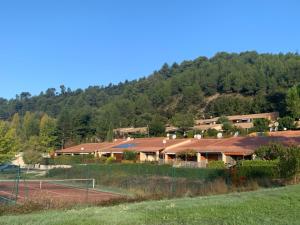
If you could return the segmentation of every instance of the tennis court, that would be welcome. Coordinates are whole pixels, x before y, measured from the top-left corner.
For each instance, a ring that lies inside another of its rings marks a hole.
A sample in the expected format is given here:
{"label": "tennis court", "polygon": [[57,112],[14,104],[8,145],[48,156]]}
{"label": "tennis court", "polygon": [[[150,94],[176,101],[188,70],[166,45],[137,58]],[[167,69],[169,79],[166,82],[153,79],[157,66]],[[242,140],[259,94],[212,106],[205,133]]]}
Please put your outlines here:
{"label": "tennis court", "polygon": [[66,179],[64,180],[18,180],[20,181],[12,180],[0,180],[0,197],[2,201],[9,200],[13,200],[20,203],[28,200],[38,202],[48,201],[68,203],[95,203],[123,197],[122,195],[102,191],[95,188],[95,183],[94,179]]}

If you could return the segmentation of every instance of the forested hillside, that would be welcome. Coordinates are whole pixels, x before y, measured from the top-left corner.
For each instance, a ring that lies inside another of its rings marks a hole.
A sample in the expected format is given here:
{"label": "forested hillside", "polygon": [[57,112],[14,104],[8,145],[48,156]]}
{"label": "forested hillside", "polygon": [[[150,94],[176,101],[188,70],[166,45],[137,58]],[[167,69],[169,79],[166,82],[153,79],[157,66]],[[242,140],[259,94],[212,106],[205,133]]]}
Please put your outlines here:
{"label": "forested hillside", "polygon": [[214,116],[247,113],[255,113],[273,111],[278,111],[283,115],[287,114],[285,96],[288,89],[300,81],[300,56],[296,54],[259,54],[255,52],[244,52],[239,54],[217,53],[213,58],[200,57],[194,60],[171,65],[164,64],[161,69],[142,79],[122,82],[117,85],[99,86],[91,86],[85,89],[71,90],[62,85],[59,90],[51,88],[34,97],[30,93],[24,92],[9,101],[0,97],[0,117],[4,120],[11,121],[14,114],[17,112],[22,122],[27,111],[33,114],[27,114],[26,118],[38,121],[32,131],[32,135],[38,135],[40,131],[38,124],[45,113],[55,120],[56,132],[59,140],[72,141],[80,142],[92,137],[105,138],[108,130],[116,127],[139,126],[145,126],[154,121],[165,123],[169,122],[176,113],[188,113],[196,118],[213,115]]}

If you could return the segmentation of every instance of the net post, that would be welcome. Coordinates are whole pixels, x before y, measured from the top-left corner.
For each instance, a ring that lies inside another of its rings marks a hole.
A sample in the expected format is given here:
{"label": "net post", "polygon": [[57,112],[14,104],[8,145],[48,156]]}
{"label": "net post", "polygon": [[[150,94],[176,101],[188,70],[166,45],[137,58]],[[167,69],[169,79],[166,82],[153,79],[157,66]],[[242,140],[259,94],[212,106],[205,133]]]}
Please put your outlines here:
{"label": "net post", "polygon": [[16,185],[15,188],[15,202],[13,203],[17,204],[18,197],[19,193],[19,188],[20,174],[20,165],[18,166],[17,175],[17,179],[15,185]]}
{"label": "net post", "polygon": [[42,188],[42,181],[39,181],[39,186],[41,190]]}
{"label": "net post", "polygon": [[92,188],[95,189],[95,179],[92,179]]}

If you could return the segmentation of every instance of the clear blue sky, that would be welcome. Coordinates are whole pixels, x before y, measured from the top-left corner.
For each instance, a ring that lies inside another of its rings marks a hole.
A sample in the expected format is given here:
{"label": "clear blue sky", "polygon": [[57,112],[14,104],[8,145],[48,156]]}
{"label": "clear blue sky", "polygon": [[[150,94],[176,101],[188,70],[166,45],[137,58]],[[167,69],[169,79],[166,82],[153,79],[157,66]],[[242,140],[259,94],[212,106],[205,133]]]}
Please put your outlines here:
{"label": "clear blue sky", "polygon": [[137,78],[148,75],[155,70],[160,68],[163,63],[180,62],[185,59],[193,59],[199,56],[212,56],[218,51],[238,52],[249,50],[274,53],[283,52],[297,52],[300,48],[300,1],[294,0],[244,0],[119,0],[21,0],[1,0],[0,5],[0,97],[10,98],[23,91],[28,91],[33,94],[37,94],[49,87],[58,88],[62,84],[73,89],[86,87],[90,85],[104,85]]}

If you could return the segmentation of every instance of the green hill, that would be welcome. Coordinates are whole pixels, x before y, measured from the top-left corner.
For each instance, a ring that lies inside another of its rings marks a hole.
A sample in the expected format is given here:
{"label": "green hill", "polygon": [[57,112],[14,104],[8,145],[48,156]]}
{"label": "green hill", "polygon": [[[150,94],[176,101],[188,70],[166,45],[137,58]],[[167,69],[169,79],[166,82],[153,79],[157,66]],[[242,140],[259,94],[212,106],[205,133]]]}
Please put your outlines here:
{"label": "green hill", "polygon": [[[171,65],[165,64],[158,70],[146,77],[113,85],[103,86],[91,86],[85,89],[72,90],[62,85],[59,90],[50,88],[36,97],[26,91],[9,100],[0,98],[0,118],[9,121],[16,112],[21,118],[29,111],[34,113],[39,119],[44,112],[57,120],[58,132],[60,136],[59,140],[63,139],[67,142],[81,142],[94,137],[104,139],[109,129],[130,126],[141,127],[157,121],[163,124],[170,123],[172,117],[177,113],[189,114],[196,118],[204,116],[212,116],[280,111],[281,115],[286,115],[285,93],[291,87],[300,82],[300,57],[297,53],[279,54],[259,54],[255,52],[230,53],[222,52],[210,58],[200,57],[194,60],[184,61],[179,64],[175,63]],[[34,124],[30,134],[37,135],[38,131],[34,129]]]}

